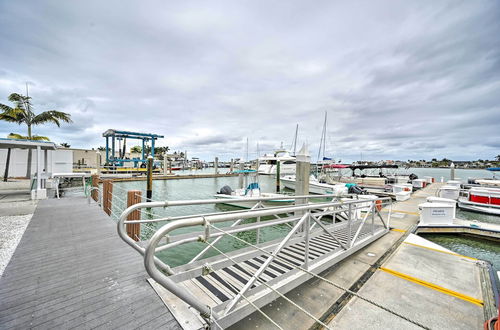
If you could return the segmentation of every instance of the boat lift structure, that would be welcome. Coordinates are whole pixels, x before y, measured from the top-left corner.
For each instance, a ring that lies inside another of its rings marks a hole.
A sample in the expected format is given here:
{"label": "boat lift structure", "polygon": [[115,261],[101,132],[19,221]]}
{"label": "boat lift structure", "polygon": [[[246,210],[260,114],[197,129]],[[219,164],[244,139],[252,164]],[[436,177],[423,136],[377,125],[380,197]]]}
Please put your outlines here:
{"label": "boat lift structure", "polygon": [[[121,131],[113,129],[108,129],[102,134],[106,139],[106,163],[109,165],[116,165],[121,166],[124,162],[133,161],[136,166],[139,163],[145,164],[147,160],[145,153],[145,147],[147,142],[151,140],[151,155],[154,159],[154,153],[155,141],[160,138],[164,138],[164,136],[156,134],[135,132],[125,131]],[[142,140],[142,152],[141,159],[125,159],[125,152],[119,151],[120,156],[116,158],[116,141],[123,141],[123,150],[125,151],[126,139],[133,139]]]}

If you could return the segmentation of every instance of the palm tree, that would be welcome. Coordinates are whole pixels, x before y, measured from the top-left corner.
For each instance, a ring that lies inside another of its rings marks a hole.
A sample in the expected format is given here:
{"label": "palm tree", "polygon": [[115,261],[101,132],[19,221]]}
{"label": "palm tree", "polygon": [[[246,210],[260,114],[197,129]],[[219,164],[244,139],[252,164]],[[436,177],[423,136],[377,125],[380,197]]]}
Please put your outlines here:
{"label": "palm tree", "polygon": [[[63,122],[71,123],[70,114],[54,110],[45,111],[36,115],[33,111],[33,107],[31,103],[31,97],[22,95],[17,93],[12,93],[7,99],[14,104],[14,108],[4,104],[0,104],[0,110],[3,110],[0,114],[0,120],[15,123],[19,125],[24,124],[28,127],[27,136],[23,136],[18,134],[12,133],[8,136],[11,138],[34,140],[50,140],[46,137],[42,136],[32,135],[32,126],[48,123],[53,123],[60,127],[60,123]],[[30,177],[31,173],[31,163],[32,153],[30,148],[28,154],[27,177]]]}

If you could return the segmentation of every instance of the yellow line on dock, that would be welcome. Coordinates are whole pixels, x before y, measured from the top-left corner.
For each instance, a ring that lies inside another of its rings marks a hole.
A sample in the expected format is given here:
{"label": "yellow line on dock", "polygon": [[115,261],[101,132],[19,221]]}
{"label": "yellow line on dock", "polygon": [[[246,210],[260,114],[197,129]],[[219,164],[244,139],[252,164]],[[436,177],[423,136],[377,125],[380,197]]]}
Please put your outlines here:
{"label": "yellow line on dock", "polygon": [[406,230],[395,228],[390,229],[393,231],[404,233],[408,232]]}
{"label": "yellow line on dock", "polygon": [[447,254],[461,257],[473,260],[478,260],[478,259],[471,257],[459,254],[452,252],[445,251],[429,247],[405,241],[403,243],[414,246],[427,249],[430,250]]}
{"label": "yellow line on dock", "polygon": [[409,275],[405,274],[389,269],[382,267],[379,269],[392,275],[406,280],[435,290],[463,300],[477,305],[483,307],[483,301],[451,290],[445,288],[429,282],[413,277]]}

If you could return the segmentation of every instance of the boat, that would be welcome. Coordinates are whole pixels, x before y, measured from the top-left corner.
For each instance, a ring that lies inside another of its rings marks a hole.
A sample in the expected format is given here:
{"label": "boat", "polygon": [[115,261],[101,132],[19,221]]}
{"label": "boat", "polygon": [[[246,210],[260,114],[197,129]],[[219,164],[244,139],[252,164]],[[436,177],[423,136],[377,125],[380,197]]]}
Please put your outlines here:
{"label": "boat", "polygon": [[257,198],[276,198],[274,199],[261,202],[265,206],[275,206],[286,205],[294,203],[294,199],[289,198],[289,196],[283,194],[275,193],[270,193],[262,192],[258,183],[256,182],[252,182],[244,189],[239,189],[233,190],[227,185],[221,188],[221,190],[213,196],[218,199],[223,199],[227,201],[222,204],[234,206],[242,208],[250,208],[254,207],[258,203],[255,201],[245,201],[246,199]]}
{"label": "boat", "polygon": [[295,174],[296,166],[296,158],[287,151],[283,149],[279,149],[274,152],[274,154],[270,155],[266,154],[258,159],[259,163],[258,168],[258,173],[265,175],[276,175],[277,173],[278,162],[280,166],[280,175]]}
{"label": "boat", "polygon": [[495,215],[500,215],[500,188],[473,187],[474,188],[469,189],[466,197],[459,197],[458,202],[458,207],[465,210]]}
{"label": "boat", "polygon": [[[313,194],[317,194],[324,195],[331,194],[337,196],[344,195],[348,193],[348,187],[346,187],[346,184],[333,184],[323,183],[319,181],[315,176],[311,175],[309,182],[309,192]],[[281,185],[288,189],[295,190],[296,180],[296,175],[287,175],[280,178]]]}

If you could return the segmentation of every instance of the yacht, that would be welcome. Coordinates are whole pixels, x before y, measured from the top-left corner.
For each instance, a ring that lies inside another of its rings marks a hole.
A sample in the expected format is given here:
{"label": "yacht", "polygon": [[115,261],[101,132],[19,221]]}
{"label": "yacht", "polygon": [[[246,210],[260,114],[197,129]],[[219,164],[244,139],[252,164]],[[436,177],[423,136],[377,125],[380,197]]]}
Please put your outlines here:
{"label": "yacht", "polygon": [[280,167],[280,175],[284,175],[295,174],[296,166],[296,160],[295,156],[290,155],[286,150],[276,150],[273,155],[266,154],[259,158],[258,173],[265,175],[276,175],[277,171],[277,165],[279,161]]}

